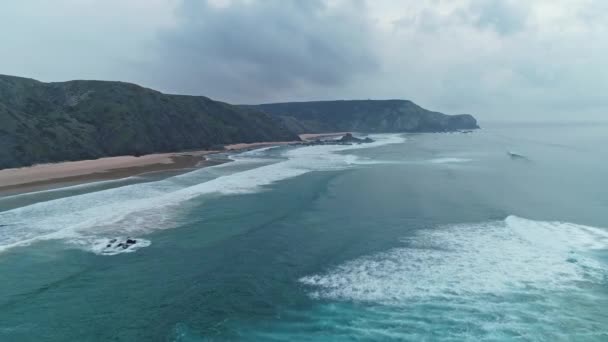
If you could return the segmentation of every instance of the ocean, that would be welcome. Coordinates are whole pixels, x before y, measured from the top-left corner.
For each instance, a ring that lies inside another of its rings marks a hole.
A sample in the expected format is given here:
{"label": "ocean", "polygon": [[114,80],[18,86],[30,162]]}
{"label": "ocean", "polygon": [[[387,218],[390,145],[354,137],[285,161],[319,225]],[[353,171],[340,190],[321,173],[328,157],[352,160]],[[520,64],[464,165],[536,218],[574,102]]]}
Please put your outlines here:
{"label": "ocean", "polygon": [[[149,174],[120,180],[77,185],[0,198],[0,341],[519,341],[608,341],[608,124],[490,124],[472,133],[370,135],[375,143],[346,146],[271,147],[228,156],[235,161],[186,173]],[[115,248],[114,242],[131,238],[138,242],[127,249]]]}

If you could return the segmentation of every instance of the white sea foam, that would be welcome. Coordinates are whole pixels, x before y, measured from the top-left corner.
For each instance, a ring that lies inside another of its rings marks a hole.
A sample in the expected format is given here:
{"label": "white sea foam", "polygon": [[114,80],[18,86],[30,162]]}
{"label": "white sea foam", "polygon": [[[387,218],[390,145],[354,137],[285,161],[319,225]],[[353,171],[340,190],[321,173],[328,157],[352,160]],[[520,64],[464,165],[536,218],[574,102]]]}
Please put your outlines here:
{"label": "white sea foam", "polygon": [[443,158],[439,158],[431,159],[430,162],[434,164],[443,164],[460,163],[464,163],[472,161],[471,159],[466,158],[446,157],[441,157]]}
{"label": "white sea foam", "polygon": [[266,152],[281,147],[280,145],[275,145],[277,146],[271,146],[259,148],[257,148],[247,151],[234,155],[236,156],[245,157],[258,156],[262,155]]}
{"label": "white sea foam", "polygon": [[377,302],[385,304],[399,304],[406,300],[419,298],[460,296],[470,294],[496,294],[533,288],[542,289],[574,289],[580,281],[600,282],[607,273],[606,266],[588,255],[589,250],[608,249],[608,230],[569,223],[536,221],[511,216],[504,220],[474,224],[449,226],[420,231],[417,235],[404,242],[407,247],[393,249],[386,252],[360,258],[346,263],[324,274],[304,277],[300,281],[313,287],[312,296],[335,299]]}
{"label": "white sea foam", "polygon": [[[0,213],[0,252],[13,247],[28,245],[36,241],[53,239],[76,240],[86,241],[88,237],[110,236],[118,234],[131,235],[141,235],[157,229],[171,228],[173,224],[173,210],[177,209],[180,203],[205,194],[240,194],[251,193],[263,190],[265,186],[313,171],[328,171],[352,167],[355,158],[343,152],[363,148],[371,148],[405,141],[398,135],[375,135],[376,142],[362,145],[326,145],[295,148],[286,151],[281,159],[271,164],[226,174],[210,180],[206,177],[203,183],[191,184],[201,178],[202,170],[192,172],[160,181],[136,184],[38,203]],[[249,163],[237,157],[235,163]],[[250,153],[245,159],[256,159]]]}
{"label": "white sea foam", "polygon": [[138,238],[133,238],[136,242],[135,244],[124,246],[118,244],[123,243],[129,238],[125,237],[115,237],[111,238],[106,237],[102,238],[77,238],[67,241],[71,244],[86,251],[89,251],[99,255],[105,255],[110,256],[120,254],[136,252],[139,249],[147,247],[152,244],[149,240]]}
{"label": "white sea foam", "polygon": [[21,197],[33,196],[38,195],[44,193],[49,193],[63,191],[67,191],[90,188],[97,186],[123,182],[137,179],[142,178],[139,176],[133,176],[117,179],[115,179],[96,181],[79,184],[64,186],[48,189],[36,191],[22,193],[0,197],[0,201],[5,200],[13,199]]}

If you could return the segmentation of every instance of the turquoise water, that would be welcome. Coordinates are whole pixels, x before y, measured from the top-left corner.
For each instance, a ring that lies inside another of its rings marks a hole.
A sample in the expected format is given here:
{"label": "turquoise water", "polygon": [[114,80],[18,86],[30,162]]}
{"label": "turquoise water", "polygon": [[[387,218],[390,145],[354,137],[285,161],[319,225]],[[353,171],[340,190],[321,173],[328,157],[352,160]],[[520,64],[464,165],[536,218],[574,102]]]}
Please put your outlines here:
{"label": "turquoise water", "polygon": [[[148,176],[0,198],[0,341],[221,341],[225,340],[274,341],[391,341],[480,340],[503,341],[608,341],[608,198],[607,125],[535,125],[490,126],[472,134],[375,135],[375,144],[355,146],[276,147],[233,156],[234,162],[178,175]],[[106,249],[109,238],[138,238],[137,247],[122,251]],[[527,158],[510,158],[509,150]]]}

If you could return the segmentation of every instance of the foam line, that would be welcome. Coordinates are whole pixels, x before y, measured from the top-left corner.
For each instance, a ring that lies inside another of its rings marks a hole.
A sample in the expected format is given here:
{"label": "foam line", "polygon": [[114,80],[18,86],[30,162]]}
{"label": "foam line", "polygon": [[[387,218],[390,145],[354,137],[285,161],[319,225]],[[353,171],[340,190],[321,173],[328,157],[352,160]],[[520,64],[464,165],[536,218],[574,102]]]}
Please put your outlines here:
{"label": "foam line", "polygon": [[73,185],[65,186],[43,190],[22,193],[0,197],[0,201],[35,195],[38,195],[44,193],[49,193],[61,191],[67,191],[80,189],[84,189],[101,185],[108,184],[124,182],[130,180],[141,178],[140,176],[130,176],[125,178],[105,180],[89,182],[78,184]]}
{"label": "foam line", "polygon": [[446,157],[442,158],[431,159],[430,162],[436,164],[441,164],[460,163],[464,163],[472,161],[471,159],[465,158]]}

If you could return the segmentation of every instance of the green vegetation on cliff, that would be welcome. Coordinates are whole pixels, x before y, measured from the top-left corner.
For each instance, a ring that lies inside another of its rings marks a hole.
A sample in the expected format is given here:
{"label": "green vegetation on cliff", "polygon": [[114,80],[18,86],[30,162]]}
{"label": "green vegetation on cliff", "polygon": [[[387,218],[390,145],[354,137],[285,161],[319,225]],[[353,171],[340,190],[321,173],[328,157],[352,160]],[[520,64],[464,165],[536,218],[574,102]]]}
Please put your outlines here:
{"label": "green vegetation on cliff", "polygon": [[77,81],[45,83],[30,79],[0,75],[0,169],[50,162],[91,159],[107,156],[129,155],[211,148],[217,145],[246,142],[298,140],[298,136],[288,130],[278,119],[254,109],[238,107],[199,96],[168,95],[129,83],[100,81]]}
{"label": "green vegetation on cliff", "polygon": [[182,151],[193,149],[209,149],[223,144],[268,141],[280,141],[299,140],[297,133],[319,133],[344,131],[371,132],[440,132],[478,128],[476,120],[470,115],[448,115],[427,110],[407,100],[366,100],[299,102],[236,106],[199,96],[168,95],[130,83],[102,81],[77,81],[45,83],[31,79],[0,75],[0,169],[41,163],[88,159],[110,156]]}
{"label": "green vegetation on cliff", "polygon": [[474,117],[468,114],[454,115],[448,115],[427,110],[408,100],[344,100],[340,101],[325,101],[278,103],[247,106],[242,107],[260,110],[279,117],[290,130],[299,133],[315,133],[349,131],[370,132],[441,132],[479,128]]}

